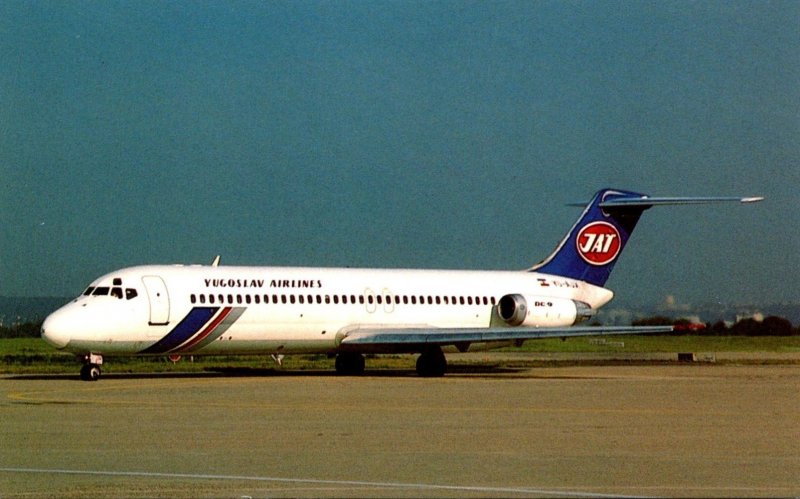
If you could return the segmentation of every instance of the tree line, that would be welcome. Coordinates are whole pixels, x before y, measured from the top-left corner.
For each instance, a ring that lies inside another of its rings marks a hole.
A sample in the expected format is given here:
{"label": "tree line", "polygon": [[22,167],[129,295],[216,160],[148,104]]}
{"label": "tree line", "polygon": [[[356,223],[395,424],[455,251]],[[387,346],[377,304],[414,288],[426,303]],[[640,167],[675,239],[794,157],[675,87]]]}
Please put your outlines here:
{"label": "tree line", "polygon": [[22,338],[39,337],[41,333],[41,326],[44,321],[40,321],[36,322],[17,323],[10,325],[0,325],[0,338]]}
{"label": "tree line", "polygon": [[790,321],[782,317],[772,316],[766,317],[761,321],[750,318],[742,319],[731,325],[726,324],[723,320],[712,323],[698,324],[685,319],[677,319],[661,316],[655,316],[633,321],[632,326],[663,325],[671,325],[675,326],[674,334],[696,334],[722,336],[785,336],[800,335],[800,327],[794,327]]}

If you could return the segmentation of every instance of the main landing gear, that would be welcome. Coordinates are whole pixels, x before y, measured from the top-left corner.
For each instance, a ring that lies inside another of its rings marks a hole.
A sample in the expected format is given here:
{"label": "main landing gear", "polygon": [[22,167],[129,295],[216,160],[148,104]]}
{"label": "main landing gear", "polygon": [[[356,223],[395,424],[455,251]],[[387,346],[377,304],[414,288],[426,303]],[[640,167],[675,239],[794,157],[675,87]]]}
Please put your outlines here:
{"label": "main landing gear", "polygon": [[[424,377],[440,377],[444,375],[447,368],[447,364],[445,356],[439,346],[434,346],[428,348],[421,353],[416,362],[416,370],[419,376]],[[338,375],[356,376],[364,374],[365,366],[364,355],[353,352],[343,352],[336,355],[335,368]]]}
{"label": "main landing gear", "polygon": [[440,377],[445,374],[447,366],[446,359],[440,347],[436,346],[435,347],[431,347],[423,351],[418,358],[416,364],[416,370],[419,376],[424,377]]}
{"label": "main landing gear", "polygon": [[363,375],[365,368],[365,361],[364,356],[358,353],[350,352],[343,352],[336,355],[335,366],[337,374],[342,375],[352,376]]}
{"label": "main landing gear", "polygon": [[101,355],[93,354],[89,354],[80,357],[81,361],[83,365],[80,371],[80,378],[84,381],[96,381],[100,378],[101,372],[100,366],[102,365],[103,359]]}

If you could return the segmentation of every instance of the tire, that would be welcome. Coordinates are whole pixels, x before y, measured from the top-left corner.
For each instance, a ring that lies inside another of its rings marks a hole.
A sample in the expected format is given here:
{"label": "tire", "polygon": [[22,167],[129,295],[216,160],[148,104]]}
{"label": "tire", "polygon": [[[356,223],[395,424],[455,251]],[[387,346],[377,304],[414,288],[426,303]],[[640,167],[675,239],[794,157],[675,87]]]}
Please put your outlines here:
{"label": "tire", "polygon": [[101,374],[101,370],[99,366],[94,364],[84,364],[81,369],[80,374],[80,378],[85,381],[96,381],[100,378]]}
{"label": "tire", "polygon": [[365,360],[362,354],[347,352],[345,353],[341,353],[336,356],[335,365],[336,371],[338,375],[356,376],[363,375],[365,370]]}
{"label": "tire", "polygon": [[446,359],[440,348],[423,351],[418,358],[416,364],[416,369],[419,376],[424,377],[441,377],[445,374],[447,366]]}

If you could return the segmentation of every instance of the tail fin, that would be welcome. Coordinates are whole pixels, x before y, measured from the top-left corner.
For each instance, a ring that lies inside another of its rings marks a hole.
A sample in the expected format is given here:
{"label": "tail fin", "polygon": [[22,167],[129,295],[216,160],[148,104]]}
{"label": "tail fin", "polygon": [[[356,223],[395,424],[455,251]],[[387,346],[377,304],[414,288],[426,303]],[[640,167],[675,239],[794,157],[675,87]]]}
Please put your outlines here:
{"label": "tail fin", "polygon": [[529,270],[566,277],[587,282],[602,287],[608,279],[619,257],[644,210],[657,205],[699,204],[730,201],[745,203],[757,202],[763,199],[759,197],[740,198],[736,197],[687,197],[653,198],[634,192],[610,189],[604,189],[597,192],[576,223],[550,256]]}

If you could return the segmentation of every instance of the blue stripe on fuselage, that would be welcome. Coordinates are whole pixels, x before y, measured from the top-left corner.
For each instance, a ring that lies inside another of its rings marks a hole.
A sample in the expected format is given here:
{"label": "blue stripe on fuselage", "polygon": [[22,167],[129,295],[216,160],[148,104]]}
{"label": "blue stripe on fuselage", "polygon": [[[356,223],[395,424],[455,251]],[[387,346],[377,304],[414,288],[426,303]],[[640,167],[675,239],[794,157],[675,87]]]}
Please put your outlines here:
{"label": "blue stripe on fuselage", "polygon": [[201,329],[216,313],[220,309],[217,307],[194,307],[181,322],[176,325],[174,329],[158,341],[146,349],[139,352],[141,354],[154,354],[165,353],[182,344],[198,333]]}

